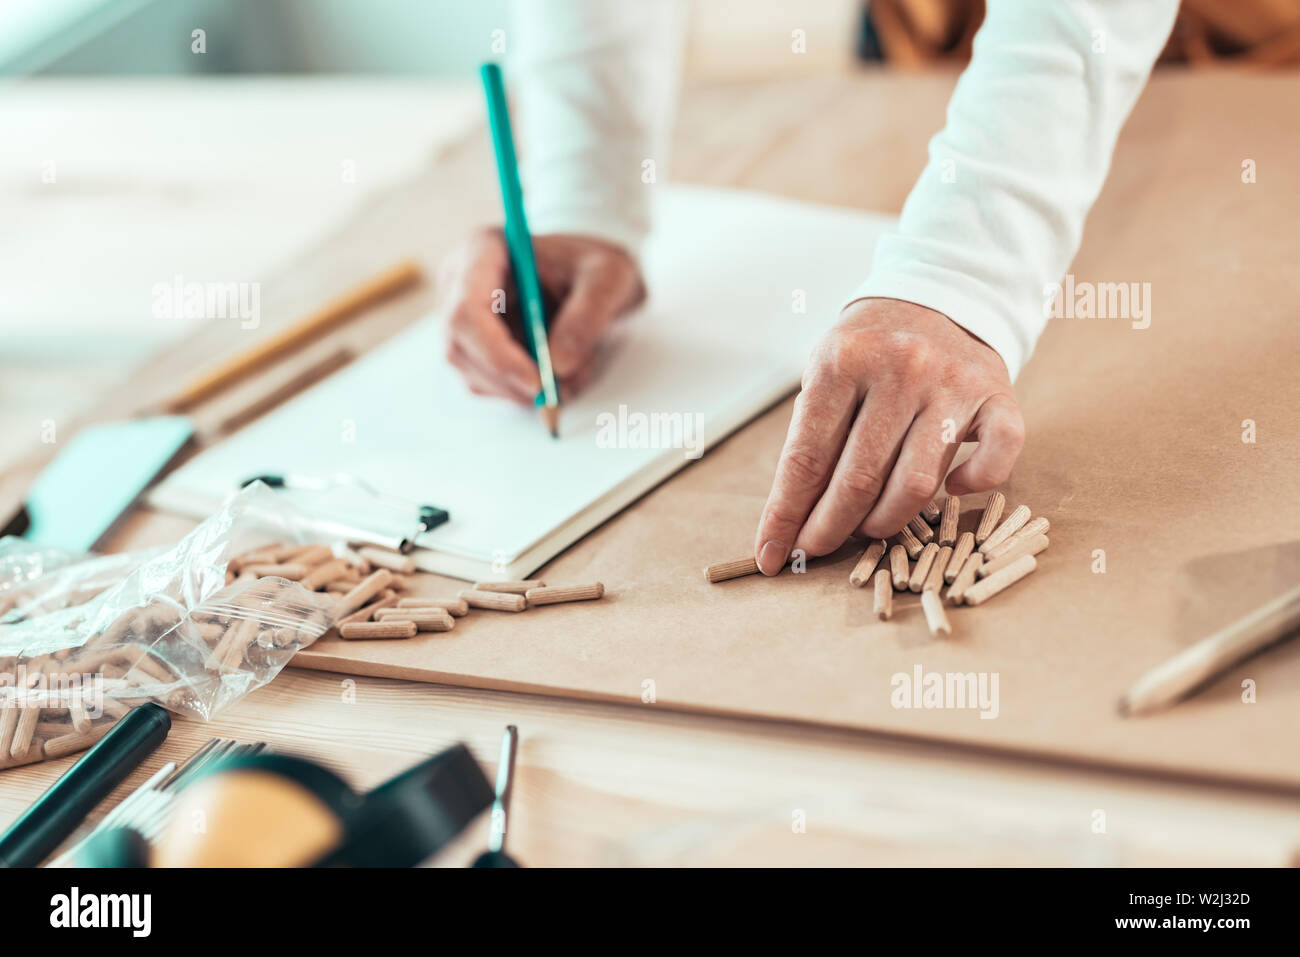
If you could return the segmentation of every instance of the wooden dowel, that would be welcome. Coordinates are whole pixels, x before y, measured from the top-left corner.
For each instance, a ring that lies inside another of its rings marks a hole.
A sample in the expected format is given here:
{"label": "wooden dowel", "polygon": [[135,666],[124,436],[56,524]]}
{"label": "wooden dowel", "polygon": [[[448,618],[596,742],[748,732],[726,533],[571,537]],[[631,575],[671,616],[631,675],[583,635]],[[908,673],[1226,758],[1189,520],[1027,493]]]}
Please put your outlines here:
{"label": "wooden dowel", "polygon": [[1033,572],[1037,566],[1037,562],[1033,555],[1022,555],[1010,565],[969,587],[964,594],[964,604],[975,606],[983,603]]}
{"label": "wooden dowel", "polygon": [[956,579],[957,575],[974,549],[974,535],[970,532],[964,532],[958,538],[954,546],[953,554],[945,571],[945,581],[950,584]]}
{"label": "wooden dowel", "polygon": [[1005,495],[999,491],[995,491],[988,500],[984,509],[974,537],[976,546],[982,545],[993,532],[1001,519],[1005,504]]}
{"label": "wooden dowel", "polygon": [[34,733],[41,712],[41,708],[29,704],[20,708],[20,713],[15,728],[11,745],[8,754],[3,756],[20,760],[26,757],[32,745]]}
{"label": "wooden dowel", "polygon": [[944,583],[944,575],[953,553],[953,548],[949,546],[942,546],[936,555],[930,569],[922,586],[922,593],[929,591],[940,592]]}
{"label": "wooden dowel", "polygon": [[944,503],[939,526],[938,541],[939,546],[951,546],[955,544],[960,513],[960,500],[958,496],[948,496]]}
{"label": "wooden dowel", "polygon": [[935,500],[931,500],[922,510],[921,515],[929,524],[933,525],[940,521],[941,517],[941,509]]}
{"label": "wooden dowel", "polygon": [[447,632],[453,630],[455,623],[454,617],[449,614],[427,616],[423,615],[412,619],[420,632]]}
{"label": "wooden dowel", "polygon": [[372,616],[373,621],[381,621],[394,618],[399,619],[415,617],[424,614],[450,614],[444,607],[430,604],[403,607],[399,606],[389,606],[375,611]]}
{"label": "wooden dowel", "polygon": [[717,563],[707,566],[704,570],[705,579],[712,584],[740,577],[757,574],[759,570],[756,560],[753,556],[736,560]]}
{"label": "wooden dowel", "polygon": [[889,553],[890,567],[894,590],[901,591],[907,590],[910,579],[910,575],[907,551],[902,544],[892,546]]}
{"label": "wooden dowel", "polygon": [[914,593],[920,593],[929,574],[930,570],[939,551],[939,546],[933,541],[924,546],[916,562],[909,580],[909,590]]}
{"label": "wooden dowel", "polygon": [[0,708],[0,760],[7,758],[9,754],[22,707],[18,701],[6,697]]}
{"label": "wooden dowel", "polygon": [[114,726],[115,722],[105,721],[94,725],[90,731],[85,733],[73,733],[50,739],[44,742],[44,756],[47,761],[85,750],[91,746]]}
{"label": "wooden dowel", "polygon": [[988,553],[1008,539],[1026,524],[1030,517],[1030,510],[1028,506],[1021,504],[1009,515],[1002,522],[978,548],[988,557]]}
{"label": "wooden dowel", "polygon": [[941,600],[937,590],[925,589],[921,595],[921,601],[927,624],[931,634],[937,636],[942,635],[950,637],[952,630]]}
{"label": "wooden dowel", "polygon": [[892,613],[892,600],[893,586],[891,572],[887,569],[881,568],[874,574],[874,601],[873,610],[876,617],[882,621],[890,619]]}
{"label": "wooden dowel", "polygon": [[381,568],[372,573],[364,579],[339,599],[334,611],[335,615],[340,617],[345,616],[358,609],[369,601],[374,596],[389,586],[393,579],[393,574],[389,570]]}
{"label": "wooden dowel", "polygon": [[459,593],[459,597],[467,602],[470,607],[491,610],[511,612],[523,612],[527,606],[526,596],[503,593],[485,592],[474,590],[464,590]]}
{"label": "wooden dowel", "polygon": [[966,590],[975,582],[978,571],[983,562],[983,555],[978,552],[972,552],[965,560],[949,588],[946,596],[947,600],[954,604],[959,604],[963,601]]}
{"label": "wooden dowel", "polygon": [[1032,519],[999,545],[989,549],[985,552],[985,557],[990,561],[994,560],[1009,552],[1019,549],[1025,541],[1040,535],[1046,535],[1050,528],[1050,523],[1048,519],[1040,516]]}
{"label": "wooden dowel", "polygon": [[[235,620],[228,627],[223,637],[212,650],[205,662],[205,668],[215,671],[225,667],[237,668],[242,659],[244,651],[255,638],[259,628],[259,622],[251,618]],[[237,659],[239,660],[233,666],[227,663]]]}
{"label": "wooden dowel", "polygon": [[402,622],[355,622],[342,625],[339,630],[341,637],[348,640],[369,639],[401,639],[414,637],[418,632],[417,624],[412,620]]}
{"label": "wooden dowel", "polygon": [[898,542],[905,550],[907,555],[910,559],[915,560],[919,557],[924,545],[911,530],[910,527],[904,527],[896,535]]}
{"label": "wooden dowel", "polygon": [[337,622],[338,626],[356,622],[363,622],[371,620],[378,611],[391,607],[398,602],[396,594],[389,589],[376,596],[376,600],[341,618]]}
{"label": "wooden dowel", "polygon": [[918,515],[912,518],[908,523],[907,527],[916,537],[923,544],[927,544],[934,540],[935,534],[934,530],[929,523],[926,522],[922,516]]}
{"label": "wooden dowel", "polygon": [[408,622],[413,622],[419,631],[426,632],[444,632],[452,630],[454,626],[454,618],[443,610],[439,609],[386,609],[382,616],[377,618],[377,623]]}
{"label": "wooden dowel", "polygon": [[250,620],[246,623],[252,626],[245,630],[240,630],[237,634],[237,638],[229,645],[221,662],[224,667],[231,670],[238,670],[243,664],[247,651],[256,639],[260,628],[260,623]]}
{"label": "wooden dowel", "polygon": [[350,566],[346,560],[340,558],[325,562],[317,566],[299,581],[303,588],[313,591],[320,589],[346,574]]}
{"label": "wooden dowel", "polygon": [[874,540],[869,545],[850,573],[849,582],[855,587],[862,587],[871,579],[876,567],[885,553],[887,548],[885,540]]}
{"label": "wooden dowel", "polygon": [[1037,555],[1049,546],[1049,538],[1042,534],[1023,540],[1014,549],[1000,553],[998,557],[987,560],[978,573],[980,578],[986,578],[1007,567],[1023,555]]}
{"label": "wooden dowel", "polygon": [[589,584],[566,586],[545,586],[529,589],[525,596],[529,606],[546,605],[558,603],[598,599],[603,597],[605,590],[603,583],[597,582]]}

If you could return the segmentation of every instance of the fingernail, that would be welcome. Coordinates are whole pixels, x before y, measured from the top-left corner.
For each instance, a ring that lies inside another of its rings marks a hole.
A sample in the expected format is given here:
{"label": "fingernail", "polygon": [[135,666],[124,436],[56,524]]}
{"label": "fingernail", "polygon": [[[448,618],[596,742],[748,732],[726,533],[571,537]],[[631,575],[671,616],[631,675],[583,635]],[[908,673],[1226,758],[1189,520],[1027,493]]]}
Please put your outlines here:
{"label": "fingernail", "polygon": [[759,553],[757,560],[761,571],[766,575],[776,575],[784,566],[788,552],[785,544],[775,541],[768,541],[763,546]]}

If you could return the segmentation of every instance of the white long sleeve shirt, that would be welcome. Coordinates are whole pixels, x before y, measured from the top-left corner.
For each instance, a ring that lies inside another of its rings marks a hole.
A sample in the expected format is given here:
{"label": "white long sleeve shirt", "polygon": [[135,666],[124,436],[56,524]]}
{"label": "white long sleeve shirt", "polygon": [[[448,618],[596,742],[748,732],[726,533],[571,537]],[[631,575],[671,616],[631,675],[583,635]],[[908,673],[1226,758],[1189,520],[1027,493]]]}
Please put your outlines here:
{"label": "white long sleeve shirt", "polygon": [[[898,228],[882,238],[853,298],[882,297],[908,301],[939,311],[998,351],[1014,380],[1045,326],[1044,288],[1061,280],[1080,243],[1084,221],[1104,182],[1116,139],[1172,28],[1179,0],[988,0],[986,18],[975,39],[973,55],[949,103],[945,127],[930,141],[929,160],[904,205]],[[636,251],[649,228],[649,192],[641,178],[649,160],[662,180],[678,70],[683,10],[677,0],[514,0],[514,89],[520,98],[524,171],[530,226],[535,233],[564,232],[597,236]]]}

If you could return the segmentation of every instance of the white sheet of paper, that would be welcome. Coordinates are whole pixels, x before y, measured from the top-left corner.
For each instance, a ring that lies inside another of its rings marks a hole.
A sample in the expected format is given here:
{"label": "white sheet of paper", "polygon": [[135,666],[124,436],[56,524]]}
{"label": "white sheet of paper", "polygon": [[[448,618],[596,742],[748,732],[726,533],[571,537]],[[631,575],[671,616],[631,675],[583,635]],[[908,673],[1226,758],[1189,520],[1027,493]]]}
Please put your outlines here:
{"label": "white sheet of paper", "polygon": [[[876,238],[896,221],[894,217],[794,202],[746,192],[673,186],[656,188],[655,231],[642,259],[650,296],[645,306],[619,324],[602,349],[600,372],[587,390],[563,407],[560,440],[551,439],[534,414],[505,402],[472,396],[443,358],[442,331],[436,319],[422,321],[305,393],[192,460],[157,487],[150,498],[156,506],[198,516],[209,514],[242,479],[269,472],[321,477],[346,472],[399,499],[448,509],[452,521],[419,539],[418,562],[430,570],[472,579],[523,577],[796,387],[809,349],[833,322],[845,299],[867,272]],[[381,519],[365,510],[355,492],[343,492],[333,508],[353,510],[337,517],[370,527]]]}

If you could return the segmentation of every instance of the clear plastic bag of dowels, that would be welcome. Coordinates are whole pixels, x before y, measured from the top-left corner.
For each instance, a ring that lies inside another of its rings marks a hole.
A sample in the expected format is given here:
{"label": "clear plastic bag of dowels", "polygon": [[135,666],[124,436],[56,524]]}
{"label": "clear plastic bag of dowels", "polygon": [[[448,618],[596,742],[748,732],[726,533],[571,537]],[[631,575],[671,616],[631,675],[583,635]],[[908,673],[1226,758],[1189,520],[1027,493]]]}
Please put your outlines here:
{"label": "clear plastic bag of dowels", "polygon": [[[22,555],[22,549],[11,544],[0,550],[0,574],[24,569],[19,585],[5,590],[19,597],[0,622],[0,768],[61,756],[89,747],[129,708],[151,700],[175,712],[207,720],[238,699],[273,679],[298,650],[307,646],[335,624],[336,596],[309,590],[292,579],[239,574],[240,562],[257,561],[260,549],[275,547],[277,562],[293,558],[296,552],[323,552],[310,520],[259,482],[237,493],[175,546],[108,558]],[[37,561],[45,563],[46,574],[31,574]]]}
{"label": "clear plastic bag of dowels", "polygon": [[119,582],[134,568],[165,549],[159,548],[142,551],[104,555],[80,553],[32,543],[20,538],[9,536],[0,539],[0,624],[30,619],[69,606],[84,603]]}

